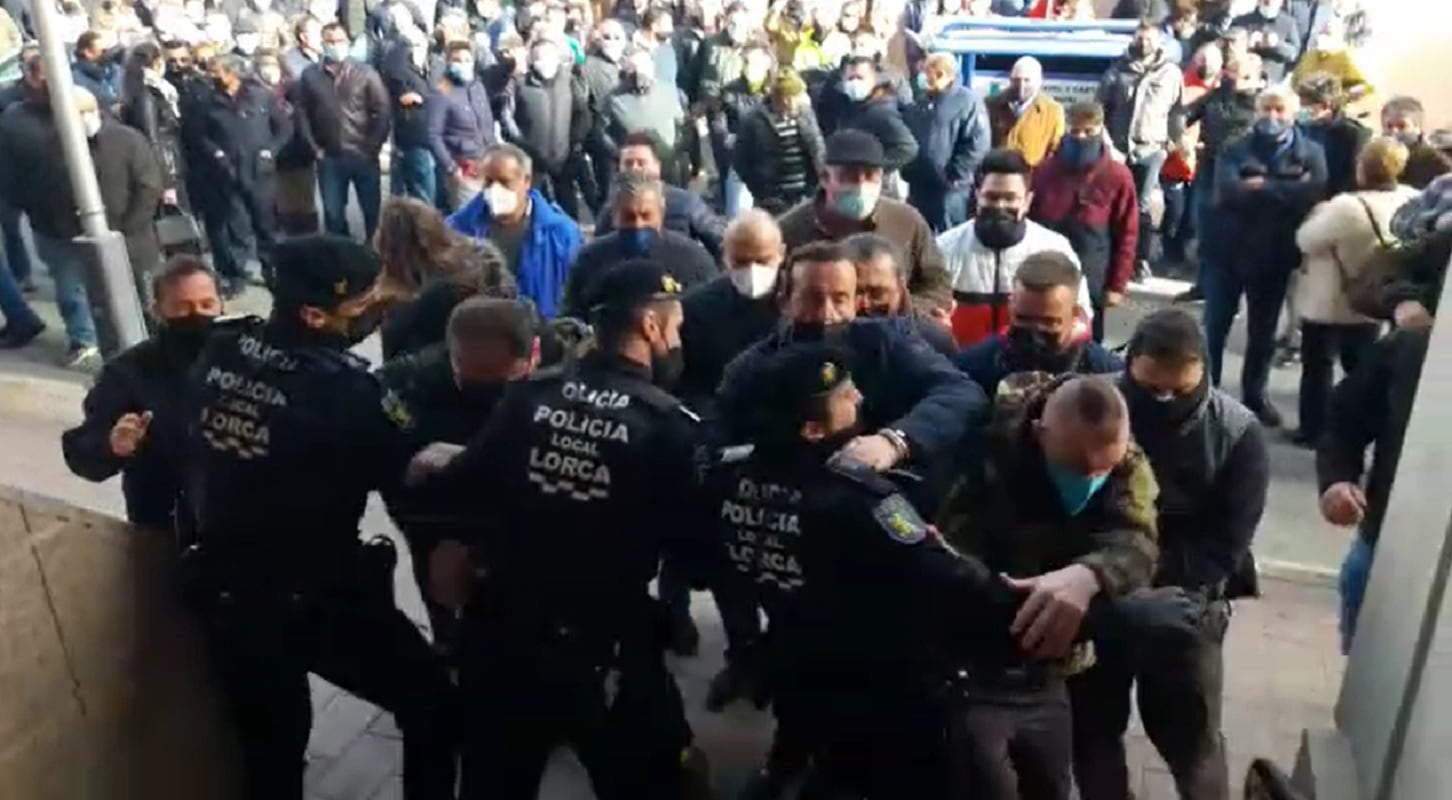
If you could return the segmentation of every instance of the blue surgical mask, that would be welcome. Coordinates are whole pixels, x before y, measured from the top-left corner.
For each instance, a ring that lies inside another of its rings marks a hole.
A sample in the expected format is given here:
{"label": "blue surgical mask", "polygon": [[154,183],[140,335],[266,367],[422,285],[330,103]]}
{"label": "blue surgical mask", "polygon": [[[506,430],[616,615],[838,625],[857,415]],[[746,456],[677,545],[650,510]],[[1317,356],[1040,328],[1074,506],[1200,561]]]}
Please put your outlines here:
{"label": "blue surgical mask", "polygon": [[623,229],[619,231],[619,239],[621,248],[627,256],[638,257],[646,256],[659,238],[659,231],[653,228],[638,228],[636,229]]}
{"label": "blue surgical mask", "polygon": [[1254,124],[1253,129],[1256,134],[1269,139],[1280,141],[1290,132],[1290,125],[1281,119],[1260,118]]}
{"label": "blue surgical mask", "polygon": [[859,102],[864,100],[869,97],[873,89],[872,85],[868,80],[857,78],[843,80],[842,89],[844,94],[850,101]]}
{"label": "blue surgical mask", "polygon": [[1060,149],[1060,155],[1066,165],[1075,169],[1084,169],[1099,161],[1102,154],[1103,143],[1101,139],[1083,139],[1067,135],[1061,140]]}
{"label": "blue surgical mask", "polygon": [[917,90],[926,92],[928,88],[928,83],[926,73],[919,73],[914,80],[914,84]]}
{"label": "blue surgical mask", "polygon": [[1104,485],[1108,477],[1107,473],[1095,476],[1087,476],[1050,460],[1047,463],[1048,476],[1055,488],[1065,511],[1072,517],[1081,513]]}
{"label": "blue surgical mask", "polygon": [[350,53],[350,46],[346,43],[330,43],[323,46],[323,56],[325,60],[331,63],[339,63],[347,60]]}
{"label": "blue surgical mask", "polygon": [[448,67],[448,74],[453,80],[460,84],[469,84],[474,80],[475,74],[475,68],[473,63],[459,63],[450,63]]}
{"label": "blue surgical mask", "polygon": [[880,198],[881,187],[877,185],[859,185],[851,188],[843,188],[837,191],[834,197],[833,208],[839,214],[849,219],[856,220],[864,220],[872,214]]}

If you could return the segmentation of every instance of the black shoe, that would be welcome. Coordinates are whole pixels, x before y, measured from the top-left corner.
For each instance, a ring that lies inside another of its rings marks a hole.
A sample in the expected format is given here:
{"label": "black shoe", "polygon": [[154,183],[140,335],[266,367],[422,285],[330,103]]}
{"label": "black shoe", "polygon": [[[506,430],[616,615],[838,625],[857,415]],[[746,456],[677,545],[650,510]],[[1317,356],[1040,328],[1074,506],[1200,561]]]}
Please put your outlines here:
{"label": "black shoe", "polygon": [[1280,428],[1283,423],[1283,418],[1277,409],[1267,401],[1259,403],[1246,403],[1247,407],[1252,411],[1263,426],[1267,428]]}
{"label": "black shoe", "polygon": [[693,657],[697,655],[699,650],[700,636],[699,631],[687,608],[678,612],[672,612],[670,650],[681,657]]}
{"label": "black shoe", "polygon": [[752,682],[745,669],[739,664],[729,662],[709,681],[705,704],[706,709],[713,713],[718,713],[733,702],[750,697],[752,692]]}
{"label": "black shoe", "polygon": [[1298,447],[1306,449],[1314,449],[1316,445],[1316,441],[1317,437],[1306,433],[1301,429],[1295,429],[1297,430],[1287,431],[1285,435],[1286,440],[1291,444]]}
{"label": "black shoe", "polygon": [[1132,280],[1137,283],[1141,283],[1153,276],[1149,260],[1144,259],[1138,259],[1135,263]]}
{"label": "black shoe", "polygon": [[20,349],[31,343],[47,329],[43,323],[28,331],[21,332],[14,330],[12,326],[7,325],[4,330],[0,332],[0,350]]}
{"label": "black shoe", "polygon": [[1177,294],[1172,300],[1173,303],[1189,303],[1202,302],[1204,299],[1203,291],[1197,284],[1188,290]]}

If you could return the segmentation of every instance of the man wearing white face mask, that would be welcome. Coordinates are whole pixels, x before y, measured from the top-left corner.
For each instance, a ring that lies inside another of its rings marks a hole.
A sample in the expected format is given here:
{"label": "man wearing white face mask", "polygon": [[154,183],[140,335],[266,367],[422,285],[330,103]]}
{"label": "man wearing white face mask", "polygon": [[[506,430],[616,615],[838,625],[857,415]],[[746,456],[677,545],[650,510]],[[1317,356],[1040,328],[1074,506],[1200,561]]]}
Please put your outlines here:
{"label": "man wearing white face mask", "polygon": [[579,218],[579,206],[572,172],[576,162],[573,156],[583,144],[591,123],[584,86],[566,63],[568,48],[554,39],[545,38],[535,41],[529,48],[529,72],[518,83],[511,108],[507,108],[501,126],[505,139],[529,153],[534,162],[534,186],[556,203],[572,218]]}
{"label": "man wearing white face mask", "polygon": [[1305,33],[1301,30],[1292,16],[1284,10],[1284,0],[1259,0],[1256,9],[1233,20],[1230,26],[1234,29],[1242,29],[1247,32],[1249,50],[1262,58],[1265,77],[1268,84],[1278,84],[1293,66],[1302,51],[1302,44]]}
{"label": "man wearing white face mask", "polygon": [[771,332],[780,319],[779,299],[776,295],[779,273],[786,251],[778,225],[772,215],[760,210],[748,210],[731,222],[725,234],[724,274],[687,292],[682,302],[688,316],[682,328],[682,345],[686,354],[686,364],[678,389],[679,396],[694,409],[702,413],[713,405],[716,390],[727,364],[745,349]]}
{"label": "man wearing white face mask", "polygon": [[249,17],[245,17],[236,24],[233,30],[233,53],[241,57],[250,60],[262,45],[263,37],[259,26],[255,20]]}

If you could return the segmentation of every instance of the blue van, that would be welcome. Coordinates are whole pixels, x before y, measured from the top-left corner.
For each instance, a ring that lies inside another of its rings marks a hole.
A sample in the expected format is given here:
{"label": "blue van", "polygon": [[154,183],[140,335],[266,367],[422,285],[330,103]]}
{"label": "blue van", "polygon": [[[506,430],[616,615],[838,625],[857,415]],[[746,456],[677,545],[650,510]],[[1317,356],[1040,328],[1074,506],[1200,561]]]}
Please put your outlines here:
{"label": "blue van", "polygon": [[923,48],[929,52],[945,52],[958,56],[963,83],[986,98],[1006,87],[1013,64],[1023,56],[1033,56],[1044,66],[1044,91],[1064,105],[1083,100],[1093,100],[1101,78],[1113,62],[1126,52],[1138,22],[1130,20],[1057,21],[1011,17],[954,19],[922,39]]}

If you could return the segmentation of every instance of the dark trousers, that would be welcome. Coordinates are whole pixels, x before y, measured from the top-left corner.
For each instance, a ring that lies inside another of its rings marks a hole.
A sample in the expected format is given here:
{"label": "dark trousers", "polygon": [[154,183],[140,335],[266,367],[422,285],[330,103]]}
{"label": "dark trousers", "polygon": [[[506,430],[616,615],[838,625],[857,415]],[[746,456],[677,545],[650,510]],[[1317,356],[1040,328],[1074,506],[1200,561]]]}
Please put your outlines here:
{"label": "dark trousers", "polygon": [[1091,292],[1091,307],[1093,314],[1093,318],[1091,322],[1091,335],[1094,342],[1103,343],[1105,332],[1105,315],[1107,310],[1104,304],[1102,293],[1098,294]]}
{"label": "dark trousers", "polygon": [[682,752],[691,742],[680,694],[660,654],[630,660],[631,666],[617,667],[575,652],[570,642],[528,643],[496,635],[481,636],[467,620],[460,679],[469,726],[465,739],[463,798],[467,800],[534,800],[550,753],[559,745],[571,746],[588,772],[596,795],[602,800],[673,800],[683,792]]}
{"label": "dark trousers", "polygon": [[1164,203],[1164,214],[1161,227],[1165,256],[1179,262],[1187,259],[1190,241],[1195,237],[1194,193],[1197,189],[1193,183],[1179,181],[1163,183]]}
{"label": "dark trousers", "polygon": [[1303,320],[1301,324],[1302,337],[1301,346],[1302,371],[1299,394],[1299,418],[1301,435],[1314,440],[1322,433],[1328,412],[1335,368],[1338,358],[1343,371],[1348,374],[1353,371],[1376,342],[1380,328],[1378,324],[1329,324]]}
{"label": "dark trousers", "polygon": [[1129,724],[1132,684],[1137,687],[1137,704],[1147,735],[1173,774],[1179,796],[1185,800],[1228,800],[1229,794],[1225,747],[1221,729],[1223,674],[1223,641],[1230,614],[1226,601],[1211,601],[1206,608],[1199,637],[1189,642],[1147,643],[1134,654],[1112,646],[1097,647],[1098,664],[1087,672],[1069,679],[1072,704],[1075,777],[1082,800],[1122,800],[1132,797],[1123,738]]}
{"label": "dark trousers", "polygon": [[348,154],[321,158],[317,165],[318,184],[323,206],[324,228],[328,233],[344,236],[349,235],[347,216],[348,193],[350,186],[357,196],[364,222],[366,240],[371,241],[378,222],[381,200],[381,171],[376,158],[370,160],[362,156]]}
{"label": "dark trousers", "polygon": [[[948,800],[952,784],[944,709],[926,699],[906,698],[896,703],[876,703],[866,699],[865,708],[847,710],[845,714],[828,716],[813,749],[812,766],[799,796],[804,800],[837,800],[848,797],[869,800],[896,800],[903,797],[918,800]],[[865,704],[861,691],[837,698],[850,698],[847,705]]]}
{"label": "dark trousers", "polygon": [[22,231],[20,211],[4,209],[0,211],[0,239],[3,243],[4,255],[10,272],[17,282],[25,282],[31,278],[33,270],[31,259]]}
{"label": "dark trousers", "polygon": [[213,261],[217,272],[224,277],[235,279],[245,278],[247,261],[255,257],[262,263],[265,275],[271,262],[272,250],[276,241],[275,183],[271,179],[224,187],[219,191],[214,187],[198,197],[205,229],[213,254]]}
{"label": "dark trousers", "polygon": [[1223,356],[1229,334],[1243,294],[1247,307],[1247,343],[1241,379],[1241,394],[1246,405],[1256,412],[1266,405],[1265,392],[1274,356],[1277,324],[1286,295],[1290,267],[1285,265],[1220,263],[1212,270],[1202,270],[1201,282],[1205,297],[1204,319],[1211,380],[1217,386],[1221,384]]}
{"label": "dark trousers", "polygon": [[1030,691],[973,692],[955,714],[951,729],[952,752],[958,761],[956,782],[961,795],[979,800],[1068,800],[1071,791],[1072,727],[1068,695],[1063,680],[1055,677],[1047,686]]}
{"label": "dark trousers", "polygon": [[944,191],[909,187],[908,203],[916,208],[929,224],[934,233],[941,233],[967,221],[970,217],[972,202],[971,189],[951,189]]}
{"label": "dark trousers", "polygon": [[404,737],[404,796],[410,800],[443,800],[453,797],[455,770],[450,719],[453,709],[453,691],[445,670],[411,622],[400,612],[377,601],[345,597],[274,614],[224,608],[204,610],[209,652],[239,734],[248,800],[302,800],[304,759],[313,718],[308,676],[311,672],[363,699],[392,712]]}
{"label": "dark trousers", "polygon": [[538,190],[547,198],[555,202],[571,220],[580,220],[580,202],[577,190],[576,161],[570,160],[560,167],[551,169],[541,164],[536,164],[533,180],[534,188]]}

